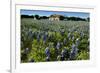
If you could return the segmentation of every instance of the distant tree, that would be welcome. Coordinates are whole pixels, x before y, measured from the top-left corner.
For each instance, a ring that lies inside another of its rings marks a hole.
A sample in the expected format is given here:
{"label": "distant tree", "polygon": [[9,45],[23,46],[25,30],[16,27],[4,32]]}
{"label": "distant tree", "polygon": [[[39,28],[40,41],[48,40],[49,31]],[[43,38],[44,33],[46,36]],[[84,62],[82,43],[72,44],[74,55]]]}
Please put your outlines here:
{"label": "distant tree", "polygon": [[34,18],[34,16],[32,15],[21,15],[21,18]]}
{"label": "distant tree", "polygon": [[45,16],[41,16],[40,19],[48,19],[50,17]]}
{"label": "distant tree", "polygon": [[21,15],[21,18],[28,18],[28,15]]}
{"label": "distant tree", "polygon": [[37,19],[39,19],[41,17],[38,15],[33,16]]}
{"label": "distant tree", "polygon": [[67,17],[67,20],[78,21],[86,21],[86,19],[85,18],[75,17]]}
{"label": "distant tree", "polygon": [[88,23],[90,20],[89,16],[87,19]]}
{"label": "distant tree", "polygon": [[60,16],[60,20],[64,20],[66,18],[64,16]]}
{"label": "distant tree", "polygon": [[65,19],[63,20],[68,20],[68,16],[67,16],[63,18]]}
{"label": "distant tree", "polygon": [[32,16],[31,14],[30,18],[34,18],[33,14]]}

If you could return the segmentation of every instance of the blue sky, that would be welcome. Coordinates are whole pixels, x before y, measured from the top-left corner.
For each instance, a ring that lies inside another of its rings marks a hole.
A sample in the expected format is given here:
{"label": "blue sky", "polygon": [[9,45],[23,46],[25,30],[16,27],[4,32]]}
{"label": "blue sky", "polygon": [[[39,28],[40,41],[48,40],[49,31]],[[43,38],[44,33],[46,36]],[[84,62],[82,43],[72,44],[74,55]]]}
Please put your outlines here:
{"label": "blue sky", "polygon": [[20,12],[21,15],[36,15],[36,14],[40,16],[49,16],[53,14],[58,14],[66,16],[73,16],[78,17],[85,18],[89,17],[89,13],[79,12],[62,12],[58,11],[60,12],[56,11],[50,11],[36,10],[29,10],[21,9]]}

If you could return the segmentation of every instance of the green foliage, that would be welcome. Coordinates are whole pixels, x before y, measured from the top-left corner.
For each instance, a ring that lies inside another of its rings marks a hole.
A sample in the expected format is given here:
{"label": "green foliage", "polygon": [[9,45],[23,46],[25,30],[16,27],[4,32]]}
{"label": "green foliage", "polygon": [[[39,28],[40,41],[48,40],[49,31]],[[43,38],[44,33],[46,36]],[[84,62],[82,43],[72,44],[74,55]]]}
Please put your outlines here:
{"label": "green foliage", "polygon": [[90,58],[89,53],[90,52],[85,51],[81,51],[77,56],[77,60],[88,60]]}
{"label": "green foliage", "polygon": [[[79,37],[80,43],[78,46],[78,52],[77,56],[75,60],[88,60],[90,55],[89,52],[89,41],[88,43],[89,35],[89,22],[81,21],[55,21],[43,20],[39,20],[29,19],[31,18],[26,19],[22,18],[24,19],[21,19],[21,44],[22,42],[21,47],[21,62],[25,63],[28,62],[32,59],[34,59],[35,62],[45,62],[46,57],[45,52],[46,47],[48,47],[49,45],[50,51],[50,61],[57,61],[57,53],[55,52],[56,50],[56,46],[57,42],[60,42],[62,46],[61,46],[59,51],[61,54],[61,52],[64,48],[68,48],[67,49],[70,54],[72,48],[73,47],[71,47],[73,43],[75,44],[77,37],[78,39]],[[40,40],[39,42],[37,39],[37,35],[35,35],[34,34],[34,38],[33,36],[31,40],[28,34],[28,32],[31,28],[32,29],[32,33],[35,32],[35,34],[39,33],[42,34],[45,32],[47,32],[49,37],[50,37],[52,38],[47,38],[46,43],[44,43],[43,39],[43,35],[41,35]],[[25,48],[30,48],[29,53],[25,54],[24,53]],[[63,43],[64,37],[65,38],[67,42],[64,46]],[[79,34],[82,32],[84,33],[84,36],[83,37]],[[69,32],[71,33],[70,38],[68,38],[68,34]],[[74,36],[74,38],[72,41],[72,36]],[[63,33],[60,32],[63,31]],[[65,59],[68,60],[68,58]]]}

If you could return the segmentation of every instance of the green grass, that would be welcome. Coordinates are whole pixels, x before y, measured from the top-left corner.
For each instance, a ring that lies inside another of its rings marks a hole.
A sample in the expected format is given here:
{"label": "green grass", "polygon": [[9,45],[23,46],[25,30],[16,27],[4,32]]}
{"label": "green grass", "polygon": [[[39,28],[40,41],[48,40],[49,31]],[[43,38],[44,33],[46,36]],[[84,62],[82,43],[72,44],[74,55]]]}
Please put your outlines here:
{"label": "green grass", "polygon": [[[56,61],[57,57],[56,53],[55,52],[55,46],[58,41],[63,42],[64,38],[68,39],[67,40],[67,41],[66,45],[63,45],[60,49],[60,53],[61,51],[65,47],[67,48],[69,52],[71,51],[71,47],[74,42],[75,44],[75,40],[78,38],[80,38],[80,45],[78,46],[78,50],[79,50],[76,58],[74,59],[77,60],[89,60],[89,56],[90,56],[88,48],[89,46],[89,41],[88,43],[89,35],[89,22],[83,21],[57,21],[41,20],[25,19],[21,19],[21,43],[22,41],[23,45],[21,45],[21,51],[23,51],[26,47],[30,48],[30,50],[28,54],[27,55],[23,55],[24,52],[21,52],[21,62],[24,63],[29,62],[30,59],[34,59],[36,63],[37,62],[45,62],[45,58],[46,58],[45,52],[44,52],[46,47],[50,45],[51,46],[50,51],[51,55],[50,57],[50,61]],[[46,43],[44,44],[41,36],[40,41],[39,43],[34,35],[33,40],[29,38],[29,37],[26,33],[30,30],[28,29],[32,29],[32,32],[37,32],[41,33],[44,32],[48,32],[48,35],[52,35],[52,38],[51,39],[47,39]],[[75,37],[74,40],[70,39],[69,41],[68,34],[69,32]],[[85,33],[84,34],[84,35],[82,38],[80,35],[81,32]],[[59,32],[64,30],[65,32],[64,31],[63,35]],[[66,61],[68,60],[67,58]]]}

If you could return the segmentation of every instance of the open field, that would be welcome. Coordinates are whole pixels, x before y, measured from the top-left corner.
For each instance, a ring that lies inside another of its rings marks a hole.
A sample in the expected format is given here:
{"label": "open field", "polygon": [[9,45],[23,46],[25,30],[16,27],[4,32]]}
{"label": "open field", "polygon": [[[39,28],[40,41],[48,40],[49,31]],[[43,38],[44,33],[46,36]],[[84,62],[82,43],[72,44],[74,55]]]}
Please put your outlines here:
{"label": "open field", "polygon": [[38,62],[55,61],[62,61],[79,60],[89,60],[90,53],[89,46],[89,22],[87,21],[56,21],[50,21],[46,19],[47,20],[35,20],[31,18],[22,18],[21,21],[21,61],[22,63],[33,62]]}

